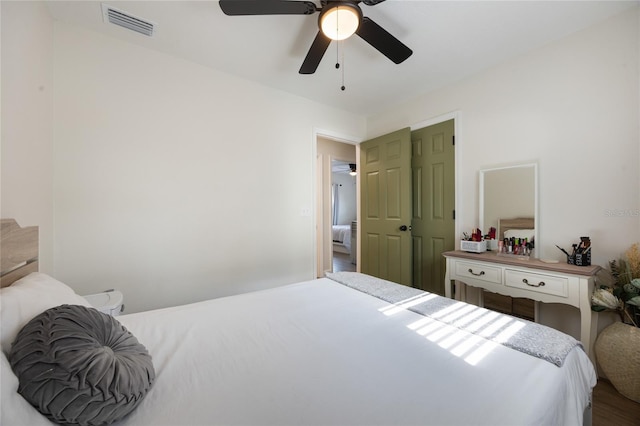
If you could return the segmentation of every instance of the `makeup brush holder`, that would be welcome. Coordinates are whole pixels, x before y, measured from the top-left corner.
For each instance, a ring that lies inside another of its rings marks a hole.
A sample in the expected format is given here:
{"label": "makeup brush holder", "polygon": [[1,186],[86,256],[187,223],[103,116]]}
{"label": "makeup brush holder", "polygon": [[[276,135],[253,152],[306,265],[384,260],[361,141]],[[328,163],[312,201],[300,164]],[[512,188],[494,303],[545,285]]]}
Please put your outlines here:
{"label": "makeup brush holder", "polygon": [[591,266],[591,250],[590,250],[585,253],[577,253],[571,256],[568,256],[567,261],[568,264],[572,264],[578,266]]}

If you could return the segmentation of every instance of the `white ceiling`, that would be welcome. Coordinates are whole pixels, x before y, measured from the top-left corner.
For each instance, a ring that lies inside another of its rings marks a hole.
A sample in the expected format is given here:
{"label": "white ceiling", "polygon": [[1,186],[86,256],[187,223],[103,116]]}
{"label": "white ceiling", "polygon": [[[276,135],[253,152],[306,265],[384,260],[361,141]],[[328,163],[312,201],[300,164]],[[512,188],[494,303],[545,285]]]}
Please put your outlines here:
{"label": "white ceiling", "polygon": [[336,55],[335,41],[329,48],[314,75],[299,75],[298,70],[317,31],[317,15],[273,16],[225,16],[216,1],[128,1],[104,0],[111,6],[157,24],[155,35],[150,38],[103,22],[100,1],[49,1],[48,7],[54,19],[80,25],[95,31],[192,61],[341,109],[365,115],[375,114],[396,104],[452,83],[638,5],[638,1],[446,1],[388,0],[375,6],[361,5],[364,15],[372,19],[412,49],[414,55],[397,66],[355,35],[343,43],[346,91],[341,91],[342,75],[335,67]]}

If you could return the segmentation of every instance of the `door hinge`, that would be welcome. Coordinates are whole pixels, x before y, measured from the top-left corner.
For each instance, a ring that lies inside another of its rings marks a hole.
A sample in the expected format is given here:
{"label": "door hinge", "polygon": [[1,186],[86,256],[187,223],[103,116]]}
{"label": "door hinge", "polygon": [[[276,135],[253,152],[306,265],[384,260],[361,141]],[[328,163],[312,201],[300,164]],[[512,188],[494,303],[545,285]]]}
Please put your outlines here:
{"label": "door hinge", "polygon": [[452,135],[452,145],[456,146],[455,145],[455,135]]}
{"label": "door hinge", "polygon": [[455,210],[452,211],[452,217],[454,221],[455,219]]}

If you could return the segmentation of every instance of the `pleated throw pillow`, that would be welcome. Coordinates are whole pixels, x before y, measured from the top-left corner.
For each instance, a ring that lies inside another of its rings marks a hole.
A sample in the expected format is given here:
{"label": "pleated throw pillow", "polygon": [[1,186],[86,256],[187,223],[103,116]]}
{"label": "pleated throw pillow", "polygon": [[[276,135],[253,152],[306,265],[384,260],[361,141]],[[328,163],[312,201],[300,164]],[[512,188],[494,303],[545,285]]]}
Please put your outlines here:
{"label": "pleated throw pillow", "polygon": [[18,334],[11,348],[9,359],[13,370],[19,380],[18,392],[43,414],[56,423],[84,425],[99,425],[108,424],[121,419],[135,409],[153,385],[155,373],[151,357],[145,347],[123,326],[114,318],[95,309],[77,305],[62,305],[47,310],[30,320]]}

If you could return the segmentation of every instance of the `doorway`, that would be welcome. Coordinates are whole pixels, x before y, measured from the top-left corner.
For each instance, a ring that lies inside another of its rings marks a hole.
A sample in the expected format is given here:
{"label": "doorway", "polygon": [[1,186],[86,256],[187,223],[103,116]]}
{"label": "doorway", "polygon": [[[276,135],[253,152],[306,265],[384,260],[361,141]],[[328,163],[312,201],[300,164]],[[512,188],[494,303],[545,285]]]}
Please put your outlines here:
{"label": "doorway", "polygon": [[348,270],[355,271],[357,267],[357,227],[356,223],[358,208],[358,180],[357,175],[351,175],[351,164],[357,173],[357,147],[356,143],[343,142],[323,136],[317,135],[316,182],[317,190],[316,207],[316,244],[317,262],[316,274],[318,278],[323,277],[325,273],[337,270]]}
{"label": "doorway", "polygon": [[348,271],[352,272],[356,271],[357,255],[356,235],[357,231],[357,168],[355,162],[332,159],[331,190],[332,249],[332,272]]}

